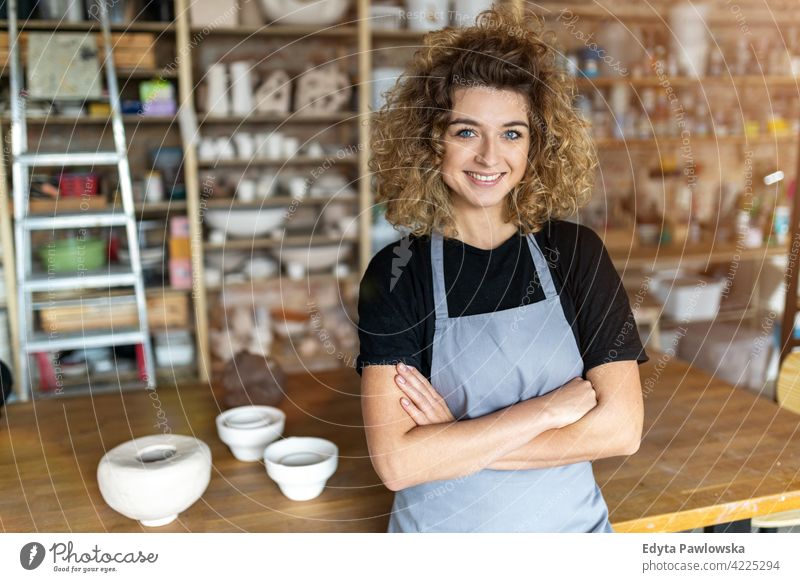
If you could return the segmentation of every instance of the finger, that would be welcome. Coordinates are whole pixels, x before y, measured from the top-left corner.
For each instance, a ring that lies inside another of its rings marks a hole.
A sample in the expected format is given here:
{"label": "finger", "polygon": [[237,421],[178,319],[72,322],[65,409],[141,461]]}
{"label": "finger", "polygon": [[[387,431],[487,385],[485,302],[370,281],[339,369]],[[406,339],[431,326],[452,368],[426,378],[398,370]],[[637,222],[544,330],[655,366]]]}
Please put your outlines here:
{"label": "finger", "polygon": [[428,400],[424,395],[422,391],[413,378],[408,378],[405,376],[398,374],[395,378],[396,383],[403,392],[421,411],[425,412],[432,409],[430,402]]}
{"label": "finger", "polygon": [[433,408],[433,403],[426,387],[427,381],[419,376],[414,374],[414,368],[407,366],[398,365],[399,374],[406,384],[411,386],[419,395],[419,400],[416,404],[424,410],[428,410]]}
{"label": "finger", "polygon": [[428,380],[420,371],[413,367],[408,367],[408,368],[417,380],[427,398],[431,403],[433,407],[445,411],[452,416],[445,400],[439,392],[432,386]]}
{"label": "finger", "polygon": [[432,406],[439,404],[441,400],[441,395],[433,387],[425,376],[414,367],[410,366],[406,366],[406,371],[416,382],[415,386],[422,393]]}
{"label": "finger", "polygon": [[419,409],[410,399],[404,397],[400,399],[400,401],[402,407],[409,415],[415,423],[419,426],[426,424],[426,417]]}

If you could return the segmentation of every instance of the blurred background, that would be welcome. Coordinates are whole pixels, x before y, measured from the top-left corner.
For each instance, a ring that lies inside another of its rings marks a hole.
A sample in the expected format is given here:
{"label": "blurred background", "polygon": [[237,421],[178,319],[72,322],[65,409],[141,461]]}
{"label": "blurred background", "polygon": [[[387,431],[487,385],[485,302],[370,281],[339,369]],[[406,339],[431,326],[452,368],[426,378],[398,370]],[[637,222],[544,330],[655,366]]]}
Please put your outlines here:
{"label": "blurred background", "polygon": [[[287,374],[353,367],[358,352],[355,309],[360,276],[374,253],[403,234],[390,226],[374,201],[367,166],[370,111],[377,110],[428,30],[469,24],[492,3],[484,0],[324,1],[310,6],[301,0],[119,0],[109,4],[113,50],[128,155],[148,323],[159,385],[209,382],[226,387],[230,404],[238,400],[230,374],[238,376],[249,356]],[[589,122],[600,162],[592,202],[574,218],[599,232],[622,278],[651,358],[681,358],[738,386],[773,398],[780,360],[791,352],[796,306],[796,274],[791,257],[799,127],[800,23],[795,2],[754,0],[690,2],[655,0],[645,4],[599,1],[522,3],[551,29],[564,74],[576,78],[574,105]],[[94,0],[18,1],[19,53],[27,121],[25,127],[29,151],[57,153],[114,149],[107,82],[100,73],[104,50]],[[4,153],[0,183],[3,276],[0,280],[0,358],[14,371],[23,357],[30,359],[29,373],[15,376],[13,401],[141,385],[141,367],[134,345],[30,353],[21,332],[13,199],[10,37],[7,1],[0,7],[0,125]],[[85,211],[123,210],[119,177],[101,166],[35,168],[23,185],[30,191],[30,212],[48,216]],[[132,261],[123,227],[36,231],[30,239],[33,274],[102,271]],[[79,334],[137,322],[136,307],[110,290],[45,289],[34,295],[35,313],[27,326],[46,334]]]}

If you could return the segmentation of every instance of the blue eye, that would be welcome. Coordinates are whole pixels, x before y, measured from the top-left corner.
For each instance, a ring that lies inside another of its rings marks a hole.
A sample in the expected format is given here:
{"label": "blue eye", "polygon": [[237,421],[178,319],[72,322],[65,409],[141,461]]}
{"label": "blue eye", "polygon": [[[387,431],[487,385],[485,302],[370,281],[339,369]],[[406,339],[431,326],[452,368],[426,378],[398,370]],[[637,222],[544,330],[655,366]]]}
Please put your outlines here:
{"label": "blue eye", "polygon": [[[518,131],[514,130],[509,130],[505,132],[505,135],[514,134],[514,136],[509,138],[512,142],[522,138],[522,134]],[[458,137],[465,138],[469,136],[461,135],[465,132],[469,132],[474,133],[473,129],[466,128],[459,131],[455,134],[457,138]]]}

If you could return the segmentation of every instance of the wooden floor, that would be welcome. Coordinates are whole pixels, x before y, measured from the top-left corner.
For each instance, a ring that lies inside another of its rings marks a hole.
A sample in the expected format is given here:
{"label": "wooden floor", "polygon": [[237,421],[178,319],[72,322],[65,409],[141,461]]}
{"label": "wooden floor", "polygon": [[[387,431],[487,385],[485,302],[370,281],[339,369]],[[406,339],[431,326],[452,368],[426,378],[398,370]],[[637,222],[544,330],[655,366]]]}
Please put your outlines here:
{"label": "wooden floor", "polygon": [[[334,372],[290,376],[282,409],[288,414],[284,436],[322,436],[335,442],[340,450],[339,467],[321,497],[307,502],[293,502],[284,497],[266,474],[263,464],[237,462],[216,434],[214,419],[220,410],[219,391],[200,384],[179,389],[163,385],[151,396],[142,391],[58,399],[9,405],[0,421],[0,532],[117,532],[138,531],[201,532],[385,532],[393,495],[380,483],[368,458],[360,411],[359,377],[351,368]],[[738,520],[769,512],[800,508],[800,418],[746,390],[735,388],[675,360],[661,361],[658,354],[651,354],[651,361],[640,368],[645,396],[645,438],[637,455],[596,461],[593,468],[610,510],[612,525],[616,531],[680,531]],[[161,528],[145,528],[110,509],[99,494],[95,469],[104,452],[129,439],[165,431],[199,437],[210,446],[214,462],[211,482],[202,499],[180,515],[178,521]]]}

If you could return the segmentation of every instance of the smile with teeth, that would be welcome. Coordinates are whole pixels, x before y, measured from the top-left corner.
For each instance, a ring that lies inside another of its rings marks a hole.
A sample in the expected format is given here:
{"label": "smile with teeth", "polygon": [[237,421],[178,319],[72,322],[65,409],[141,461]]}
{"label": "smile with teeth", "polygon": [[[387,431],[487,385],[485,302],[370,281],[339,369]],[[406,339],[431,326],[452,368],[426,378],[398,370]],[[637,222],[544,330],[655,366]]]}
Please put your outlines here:
{"label": "smile with teeth", "polygon": [[480,174],[473,172],[466,171],[465,173],[475,181],[491,184],[497,182],[505,173],[497,173],[488,175]]}

